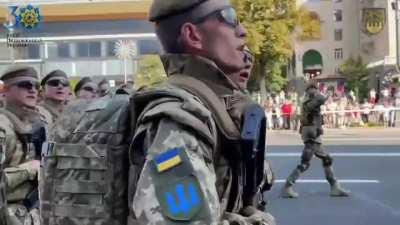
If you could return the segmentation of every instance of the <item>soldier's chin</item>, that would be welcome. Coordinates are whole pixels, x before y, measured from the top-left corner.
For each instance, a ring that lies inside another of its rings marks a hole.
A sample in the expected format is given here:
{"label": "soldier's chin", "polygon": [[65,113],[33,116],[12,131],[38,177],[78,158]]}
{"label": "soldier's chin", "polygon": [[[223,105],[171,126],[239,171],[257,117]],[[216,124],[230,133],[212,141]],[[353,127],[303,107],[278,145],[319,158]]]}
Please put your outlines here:
{"label": "soldier's chin", "polygon": [[23,105],[27,107],[32,108],[36,107],[37,103],[36,101],[27,101],[29,102],[25,102]]}

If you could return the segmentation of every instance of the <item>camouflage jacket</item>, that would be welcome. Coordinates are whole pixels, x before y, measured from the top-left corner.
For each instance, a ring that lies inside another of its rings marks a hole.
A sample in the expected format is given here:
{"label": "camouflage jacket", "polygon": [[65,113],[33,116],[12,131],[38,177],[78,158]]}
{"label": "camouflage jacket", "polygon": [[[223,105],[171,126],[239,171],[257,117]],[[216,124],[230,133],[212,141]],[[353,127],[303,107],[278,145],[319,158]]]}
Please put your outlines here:
{"label": "camouflage jacket", "polygon": [[[131,164],[130,175],[130,201],[131,213],[129,225],[155,224],[153,225],[175,224],[179,221],[183,221],[187,224],[222,224],[226,214],[239,212],[243,205],[241,175],[242,167],[237,140],[227,140],[218,126],[213,114],[198,97],[188,91],[169,84],[153,89],[134,94],[134,101],[137,119],[136,130],[130,153]],[[233,104],[243,108],[245,97],[229,79],[209,60],[195,56],[183,55],[168,55],[163,57],[164,66],[169,77],[177,75],[190,76],[203,82],[219,97],[220,103],[227,109],[236,125],[240,124],[240,110],[235,110]],[[191,194],[191,198],[187,199],[182,195],[186,190]],[[174,193],[179,200],[175,203],[173,199]]]}
{"label": "camouflage jacket", "polygon": [[[0,113],[0,137],[4,137],[4,149],[5,153],[3,169],[4,167],[7,195],[7,200],[10,202],[19,202],[24,199],[29,192],[34,188],[33,184],[37,178],[38,167],[39,163],[35,158],[36,153],[33,145],[29,139],[31,138],[32,125],[34,121],[43,119],[37,110],[25,109],[18,106],[8,105]],[[21,140],[25,138],[25,142]]]}
{"label": "camouflage jacket", "polygon": [[50,99],[45,99],[40,105],[39,107],[38,107],[41,113],[44,117],[46,121],[49,125],[50,126],[55,122],[62,112],[64,108],[64,104],[62,103],[60,103]]}

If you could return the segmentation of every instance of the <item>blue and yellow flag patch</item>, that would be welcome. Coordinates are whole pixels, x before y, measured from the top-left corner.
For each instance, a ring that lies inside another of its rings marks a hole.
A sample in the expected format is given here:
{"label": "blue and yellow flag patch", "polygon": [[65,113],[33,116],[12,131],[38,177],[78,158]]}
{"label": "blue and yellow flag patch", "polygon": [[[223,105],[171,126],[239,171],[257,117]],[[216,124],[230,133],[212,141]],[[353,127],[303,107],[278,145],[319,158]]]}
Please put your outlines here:
{"label": "blue and yellow flag patch", "polygon": [[175,149],[168,150],[168,151],[157,156],[153,161],[154,161],[158,172],[160,173],[165,171],[178,165],[182,163],[182,160],[179,154],[180,150],[179,148],[173,148]]}

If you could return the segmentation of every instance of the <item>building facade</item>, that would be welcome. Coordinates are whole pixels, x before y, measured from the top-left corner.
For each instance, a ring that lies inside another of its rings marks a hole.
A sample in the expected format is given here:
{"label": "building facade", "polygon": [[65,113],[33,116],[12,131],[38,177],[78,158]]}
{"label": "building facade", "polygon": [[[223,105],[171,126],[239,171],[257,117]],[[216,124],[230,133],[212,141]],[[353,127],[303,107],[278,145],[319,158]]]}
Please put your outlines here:
{"label": "building facade", "polygon": [[[134,76],[137,70],[137,63],[145,54],[155,54],[161,52],[161,47],[155,36],[152,24],[147,21],[147,13],[152,1],[148,0],[135,1],[121,0],[112,1],[108,0],[72,0],[66,1],[40,0],[30,1],[33,6],[39,8],[41,20],[37,27],[30,29],[26,29],[20,26],[10,30],[6,26],[10,21],[10,6],[26,7],[27,1],[20,1],[16,0],[0,6],[0,24],[5,25],[0,27],[0,74],[12,64],[27,64],[35,67],[42,76],[55,69],[60,69],[66,72],[71,78],[86,76],[105,78],[119,82],[124,80],[125,69],[130,78]],[[128,42],[131,49],[130,57],[125,61],[116,55],[117,43],[123,41]],[[28,40],[35,40],[36,42],[23,46],[19,46],[13,42],[17,37]]]}
{"label": "building facade", "polygon": [[[328,86],[341,89],[344,84],[344,79],[339,72],[340,67],[345,61],[351,57],[355,58],[361,56],[363,60],[371,69],[370,86],[376,88],[383,84],[386,78],[395,74],[396,54],[396,29],[395,12],[392,8],[391,4],[394,0],[298,0],[298,5],[317,15],[320,21],[321,29],[321,38],[316,40],[296,40],[294,46],[295,52],[294,65],[291,69],[292,79],[297,80],[307,77],[314,77],[320,80]],[[295,83],[299,87],[301,82]]]}

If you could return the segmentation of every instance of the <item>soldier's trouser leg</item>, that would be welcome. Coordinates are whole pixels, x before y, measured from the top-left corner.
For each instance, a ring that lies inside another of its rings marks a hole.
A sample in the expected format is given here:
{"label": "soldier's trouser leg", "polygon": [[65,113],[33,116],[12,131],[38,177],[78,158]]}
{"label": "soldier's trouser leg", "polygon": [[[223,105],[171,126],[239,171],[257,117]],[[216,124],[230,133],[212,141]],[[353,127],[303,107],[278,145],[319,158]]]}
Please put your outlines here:
{"label": "soldier's trouser leg", "polygon": [[316,144],[316,148],[315,155],[322,160],[322,162],[326,179],[330,185],[331,187],[331,191],[330,195],[332,196],[339,197],[344,197],[349,196],[349,192],[341,188],[334,175],[333,166],[332,168],[333,161],[332,157],[327,153],[324,151],[321,144]]}
{"label": "soldier's trouser leg", "polygon": [[311,159],[312,159],[314,152],[313,154],[314,151],[312,147],[312,143],[305,143],[305,147],[302,154],[301,158],[301,162],[292,172],[286,180],[286,182],[281,194],[282,197],[292,198],[296,198],[298,195],[293,189],[292,187],[300,176],[303,173],[309,168]]}
{"label": "soldier's trouser leg", "polygon": [[294,184],[299,177],[300,177],[301,173],[304,173],[310,166],[310,162],[313,156],[313,152],[314,152],[312,143],[305,143],[305,147],[302,154],[301,158],[301,162],[292,172],[287,179],[286,182],[290,186]]}
{"label": "soldier's trouser leg", "polygon": [[326,152],[324,150],[322,146],[322,144],[316,143],[314,145],[315,152],[315,156],[321,159],[324,170],[325,175],[326,179],[331,186],[335,184],[337,181],[334,175],[333,169],[332,166],[333,162],[333,158]]}

